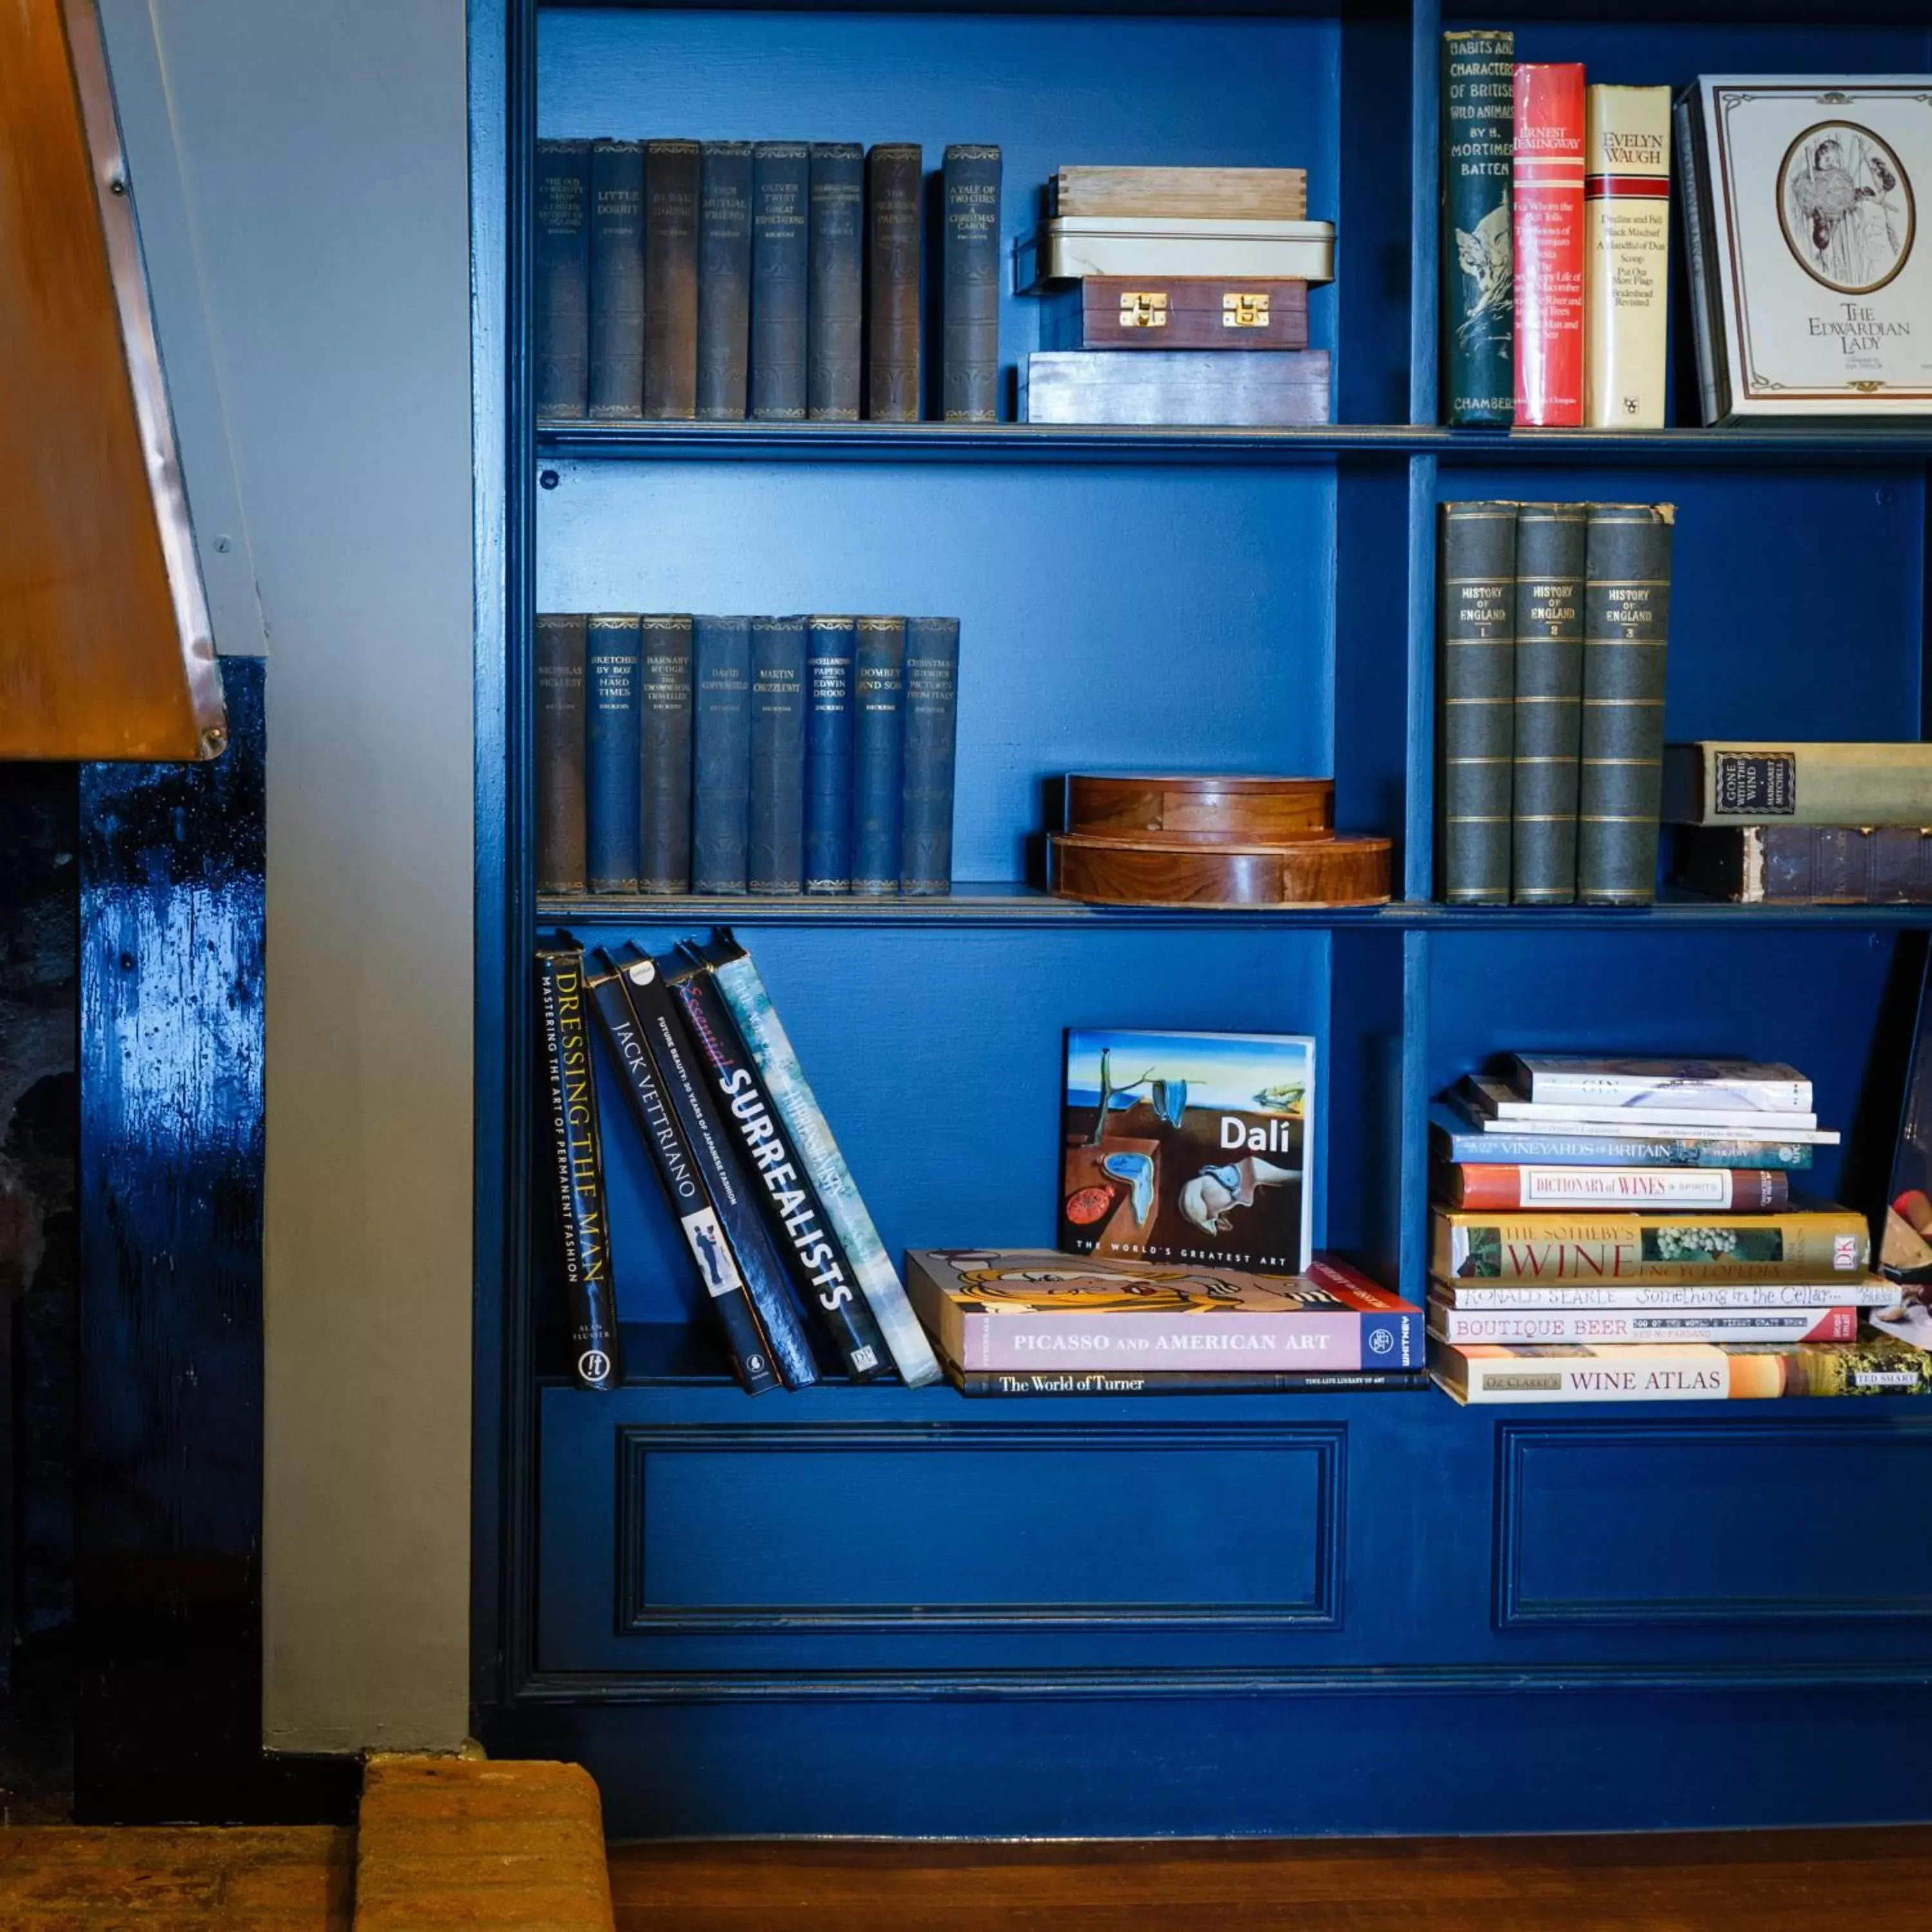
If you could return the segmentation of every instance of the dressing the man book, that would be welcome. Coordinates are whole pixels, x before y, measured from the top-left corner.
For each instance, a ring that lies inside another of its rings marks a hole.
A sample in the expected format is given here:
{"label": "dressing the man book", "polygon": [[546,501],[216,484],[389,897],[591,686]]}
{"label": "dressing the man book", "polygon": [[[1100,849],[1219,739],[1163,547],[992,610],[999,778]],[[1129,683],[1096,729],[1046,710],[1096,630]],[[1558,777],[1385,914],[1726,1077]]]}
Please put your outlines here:
{"label": "dressing the man book", "polygon": [[1071,1029],[1066,1043],[1059,1244],[1066,1252],[1289,1274],[1305,1272],[1310,1251],[1315,1042],[1304,1036]]}

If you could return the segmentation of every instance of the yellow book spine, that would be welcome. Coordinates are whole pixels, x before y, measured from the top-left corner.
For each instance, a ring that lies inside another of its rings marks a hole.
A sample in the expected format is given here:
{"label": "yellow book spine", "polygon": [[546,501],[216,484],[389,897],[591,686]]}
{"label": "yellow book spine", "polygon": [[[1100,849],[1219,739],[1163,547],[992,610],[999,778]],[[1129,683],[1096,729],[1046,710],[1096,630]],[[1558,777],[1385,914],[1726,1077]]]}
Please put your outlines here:
{"label": "yellow book spine", "polygon": [[1671,116],[1670,88],[1594,85],[1586,88],[1585,222],[1586,379],[1585,422],[1597,428],[1650,429],[1664,424],[1669,249]]}

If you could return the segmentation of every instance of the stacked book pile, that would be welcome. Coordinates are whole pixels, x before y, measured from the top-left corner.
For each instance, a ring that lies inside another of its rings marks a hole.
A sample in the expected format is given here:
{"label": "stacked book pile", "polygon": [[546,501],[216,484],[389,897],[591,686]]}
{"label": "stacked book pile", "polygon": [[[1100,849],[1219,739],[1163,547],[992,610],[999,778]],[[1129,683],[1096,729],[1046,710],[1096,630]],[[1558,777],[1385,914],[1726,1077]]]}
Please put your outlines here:
{"label": "stacked book pile", "polygon": [[1308,346],[1307,286],[1333,279],[1334,226],[1306,219],[1306,176],[1300,168],[1064,167],[1049,188],[1051,213],[1041,229],[1017,244],[1016,285],[1041,294],[1040,350],[1027,359],[1023,417],[1032,423],[1307,426],[1330,421],[1330,357]]}
{"label": "stacked book pile", "polygon": [[1507,1077],[1471,1076],[1432,1114],[1431,1373],[1462,1402],[1582,1402],[1932,1393],[1932,1354],[1865,1324],[1863,1312],[1892,1307],[1898,1292],[1868,1270],[1870,1240],[1864,1216],[1828,1204],[1796,1204],[1790,1179],[1838,1133],[1818,1126],[1810,1081],[1788,1066],[1729,1060],[1594,1059],[1529,1053],[1514,1057]]}

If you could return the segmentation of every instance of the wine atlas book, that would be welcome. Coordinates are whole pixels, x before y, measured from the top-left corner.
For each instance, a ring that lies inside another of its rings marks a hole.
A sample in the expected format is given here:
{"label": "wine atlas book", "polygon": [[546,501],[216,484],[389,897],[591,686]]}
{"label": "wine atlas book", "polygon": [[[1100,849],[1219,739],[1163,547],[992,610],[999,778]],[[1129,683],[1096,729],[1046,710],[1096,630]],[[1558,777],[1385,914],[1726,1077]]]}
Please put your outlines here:
{"label": "wine atlas book", "polygon": [[1886,1337],[1848,1344],[1736,1344],[1552,1345],[1510,1347],[1438,1342],[1431,1348],[1431,1371],[1440,1386],[1463,1402],[1584,1402],[1932,1394],[1932,1355]]}

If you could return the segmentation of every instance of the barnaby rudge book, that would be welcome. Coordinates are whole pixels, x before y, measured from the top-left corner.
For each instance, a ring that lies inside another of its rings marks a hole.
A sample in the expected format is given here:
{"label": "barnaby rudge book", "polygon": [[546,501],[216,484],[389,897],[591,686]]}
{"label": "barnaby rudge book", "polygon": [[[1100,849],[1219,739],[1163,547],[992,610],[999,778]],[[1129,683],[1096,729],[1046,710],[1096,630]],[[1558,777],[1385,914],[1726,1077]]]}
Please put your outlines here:
{"label": "barnaby rudge book", "polygon": [[1431,1342],[1430,1370],[1440,1387],[1462,1402],[1595,1402],[1932,1394],[1932,1355],[1888,1337],[1850,1343],[1701,1346],[1690,1344],[1498,1346]]}
{"label": "barnaby rudge book", "polygon": [[697,412],[700,144],[692,140],[660,140],[645,142],[643,177],[646,206],[643,263],[644,338],[643,406],[647,418],[692,418]]}
{"label": "barnaby rudge book", "polygon": [[1165,1264],[1202,1263],[1268,1274],[1301,1274],[1309,1264],[1313,1184],[1310,1172],[1316,1078],[1315,1041],[1297,1036],[1072,1028],[1066,1036],[1059,1244],[1069,1253]]}
{"label": "barnaby rudge book", "polygon": [[1822,1206],[1777,1214],[1544,1213],[1515,1214],[1437,1208],[1432,1214],[1431,1272],[1442,1280],[1601,1284],[1626,1282],[1689,1284],[1768,1280],[1826,1282],[1864,1276],[1870,1254],[1865,1216],[1837,1207]]}

